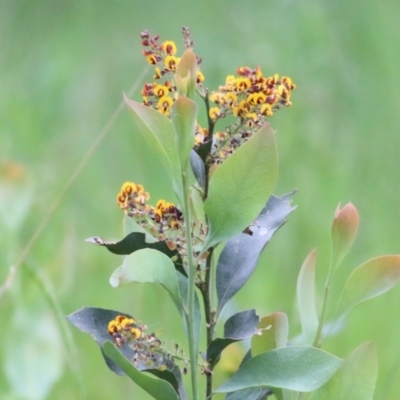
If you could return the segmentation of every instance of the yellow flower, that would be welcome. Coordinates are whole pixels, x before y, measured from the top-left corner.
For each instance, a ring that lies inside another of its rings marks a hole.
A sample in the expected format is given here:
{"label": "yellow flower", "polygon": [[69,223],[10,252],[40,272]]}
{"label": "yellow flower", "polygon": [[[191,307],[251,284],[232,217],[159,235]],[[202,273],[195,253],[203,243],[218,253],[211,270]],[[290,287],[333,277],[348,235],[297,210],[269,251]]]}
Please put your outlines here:
{"label": "yellow flower", "polygon": [[224,97],[225,100],[228,105],[230,106],[237,101],[237,97],[236,93],[232,92],[227,92]]}
{"label": "yellow flower", "polygon": [[263,104],[266,100],[266,95],[262,93],[251,93],[247,98],[247,102],[252,105],[254,105]]}
{"label": "yellow flower", "polygon": [[155,74],[153,76],[154,79],[160,79],[163,75],[163,71],[160,71],[162,70],[158,67],[156,67],[155,70]]}
{"label": "yellow flower", "polygon": [[197,82],[198,84],[204,81],[204,79],[205,79],[203,74],[202,72],[198,70],[197,73]]}
{"label": "yellow flower", "polygon": [[140,329],[136,328],[131,328],[130,333],[131,331],[132,337],[133,339],[137,339],[141,337],[142,333]]}
{"label": "yellow flower", "polygon": [[266,103],[262,105],[260,109],[260,113],[265,116],[269,117],[273,116],[273,113],[271,105],[267,103]]}
{"label": "yellow flower", "polygon": [[137,188],[135,183],[131,182],[125,182],[122,187],[121,190],[121,192],[126,193],[128,195],[132,193],[137,191]]}
{"label": "yellow flower", "polygon": [[209,115],[212,120],[217,120],[221,115],[220,109],[217,107],[211,107],[209,111]]}
{"label": "yellow flower", "polygon": [[176,54],[177,50],[176,44],[172,41],[166,41],[161,44],[161,49],[165,51],[168,55],[174,56]]}
{"label": "yellow flower", "polygon": [[220,104],[220,100],[223,96],[223,94],[219,92],[215,92],[215,91],[211,93],[209,97],[210,101],[211,101],[218,104],[219,102]]}
{"label": "yellow flower", "polygon": [[108,330],[109,334],[112,334],[116,332],[122,328],[117,324],[115,320],[113,320],[109,322],[108,326]]}
{"label": "yellow flower", "polygon": [[152,54],[148,55],[146,55],[146,58],[149,64],[154,65],[158,62],[157,61],[156,57]]}
{"label": "yellow flower", "polygon": [[157,105],[158,106],[158,110],[163,114],[169,117],[170,109],[173,103],[173,99],[167,96],[164,96],[160,98]]}
{"label": "yellow flower", "polygon": [[154,90],[154,95],[160,98],[168,95],[169,91],[168,87],[167,87],[163,85],[155,85]]}
{"label": "yellow flower", "polygon": [[180,60],[180,58],[170,55],[164,59],[164,62],[165,68],[171,71],[175,71],[177,65]]}
{"label": "yellow flower", "polygon": [[235,86],[238,92],[243,92],[247,90],[247,89],[251,87],[251,83],[249,79],[247,77],[241,78],[241,77],[237,79],[236,82]]}

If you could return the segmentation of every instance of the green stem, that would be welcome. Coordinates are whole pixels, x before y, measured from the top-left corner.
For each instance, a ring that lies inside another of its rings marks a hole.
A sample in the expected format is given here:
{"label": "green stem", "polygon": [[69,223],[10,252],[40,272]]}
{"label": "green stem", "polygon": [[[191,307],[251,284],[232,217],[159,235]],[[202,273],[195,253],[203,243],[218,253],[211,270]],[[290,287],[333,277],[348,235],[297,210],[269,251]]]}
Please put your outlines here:
{"label": "green stem", "polygon": [[197,368],[197,353],[194,327],[195,309],[195,286],[196,268],[193,257],[191,230],[191,221],[189,197],[189,184],[187,176],[183,171],[182,176],[184,198],[184,209],[185,231],[187,249],[188,269],[187,267],[188,275],[188,292],[187,305],[186,318],[188,329],[189,352],[190,358],[190,365],[192,386],[193,400],[198,400]]}
{"label": "green stem", "polygon": [[[212,263],[213,247],[209,253],[207,259],[204,284],[202,285],[201,290],[203,300],[205,315],[207,330],[207,350],[209,346],[214,338],[214,331],[215,325],[214,316],[212,311],[211,296],[210,290],[211,276],[211,269]],[[207,374],[206,379],[206,397],[210,396],[212,392],[212,374]],[[208,362],[208,355],[207,360]]]}
{"label": "green stem", "polygon": [[332,263],[332,258],[329,266],[327,279],[325,285],[325,289],[323,303],[317,331],[313,344],[314,347],[316,347],[320,348],[322,345],[322,332],[325,319],[326,315],[327,307],[329,299],[331,282],[333,274],[333,270],[334,270]]}

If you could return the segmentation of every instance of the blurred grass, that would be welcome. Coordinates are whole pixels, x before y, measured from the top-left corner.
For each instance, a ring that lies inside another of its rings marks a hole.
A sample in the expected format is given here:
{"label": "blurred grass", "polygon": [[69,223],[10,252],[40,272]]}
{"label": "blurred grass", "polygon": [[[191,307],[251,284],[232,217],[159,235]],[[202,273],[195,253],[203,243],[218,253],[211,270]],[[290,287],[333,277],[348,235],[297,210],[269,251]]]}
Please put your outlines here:
{"label": "blurred grass", "polygon": [[[261,66],[265,75],[277,73],[291,76],[299,87],[293,94],[293,108],[281,111],[271,121],[278,134],[280,157],[280,181],[276,194],[282,194],[296,187],[300,189],[293,199],[298,208],[270,245],[250,283],[238,294],[233,305],[239,309],[255,307],[263,313],[280,310],[288,313],[292,322],[291,335],[299,333],[293,295],[298,270],[307,253],[314,247],[318,248],[319,283],[323,285],[323,274],[328,256],[329,227],[337,204],[352,201],[360,211],[361,221],[359,236],[339,275],[343,282],[348,270],[370,257],[400,251],[398,228],[400,223],[399,198],[400,99],[396,93],[400,60],[398,15],[400,3],[366,0],[362,5],[344,0],[244,2],[223,0],[218,2],[142,1],[5,1],[0,3],[0,83],[0,160],[24,166],[33,197],[16,184],[17,198],[19,194],[30,201],[31,207],[19,229],[13,231],[0,220],[0,279],[4,282],[11,261],[15,259],[86,152],[146,64],[141,54],[139,32],[144,29],[180,43],[180,30],[183,25],[190,26],[208,86],[213,89],[240,65]],[[148,324],[150,329],[162,329],[166,342],[182,342],[181,327],[175,311],[163,292],[155,288],[134,286],[116,290],[109,287],[108,278],[120,260],[104,251],[84,243],[86,237],[100,235],[107,239],[121,238],[121,214],[115,204],[115,196],[125,179],[144,183],[154,199],[171,195],[161,167],[144,143],[139,142],[127,110],[115,124],[72,187],[18,274],[11,291],[0,300],[0,312],[4,336],[0,359],[5,371],[10,365],[23,366],[23,359],[10,359],[5,349],[12,345],[23,346],[33,340],[34,317],[40,314],[57,325],[51,303],[28,271],[38,270],[47,277],[63,313],[67,314],[85,305],[117,309],[131,313]],[[398,348],[400,289],[391,292],[356,309],[350,316],[347,329],[328,341],[326,349],[344,357],[364,340],[375,340],[379,350],[380,372],[375,399],[396,399],[399,393],[397,382],[400,376]],[[48,398],[146,398],[145,394],[125,379],[113,375],[107,370],[92,339],[72,329],[79,360],[71,360],[63,340],[64,371],[51,387]],[[0,397],[18,399],[5,375],[0,373]],[[80,373],[84,383],[83,392],[75,375]],[[22,322],[14,322],[23,310]]]}

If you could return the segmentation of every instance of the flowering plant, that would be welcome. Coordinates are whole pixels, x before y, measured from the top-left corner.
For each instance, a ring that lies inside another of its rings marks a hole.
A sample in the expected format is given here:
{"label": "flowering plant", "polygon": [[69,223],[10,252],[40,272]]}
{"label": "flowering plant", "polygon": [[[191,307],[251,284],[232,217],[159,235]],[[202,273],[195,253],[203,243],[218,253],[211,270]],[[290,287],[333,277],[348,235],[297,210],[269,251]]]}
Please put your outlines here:
{"label": "flowering plant", "polygon": [[[67,317],[76,327],[92,335],[101,348],[108,367],[117,373],[127,375],[156,399],[187,399],[183,375],[190,374],[191,399],[208,398],[217,393],[227,393],[226,399],[264,399],[272,395],[279,399],[371,399],[377,374],[376,350],[372,342],[363,344],[344,361],[321,349],[330,327],[335,326],[358,304],[385,292],[396,284],[400,276],[400,255],[378,257],[366,262],[350,273],[333,313],[328,306],[331,285],[337,269],[350,248],[357,233],[359,218],[356,208],[350,203],[336,211],[332,226],[332,253],[321,307],[315,300],[315,250],[309,254],[300,269],[297,285],[297,297],[302,335],[289,341],[289,324],[287,316],[280,312],[260,318],[254,310],[242,311],[230,316],[224,323],[224,334],[217,338],[216,325],[222,322],[222,311],[227,303],[248,281],[265,246],[294,209],[290,203],[293,192],[280,197],[272,195],[278,176],[278,159],[274,133],[268,121],[278,111],[291,105],[291,95],[296,86],[288,76],[264,76],[260,68],[239,67],[217,90],[209,93],[204,84],[205,78],[199,68],[202,60],[194,52],[188,28],[183,28],[183,36],[186,48],[181,58],[173,41],[161,42],[146,31],[141,34],[144,56],[155,68],[153,83],[146,83],[142,89],[143,103],[125,99],[138,128],[164,166],[176,196],[176,204],[162,198],[153,206],[143,185],[133,182],[123,183],[116,202],[125,214],[126,237],[118,242],[107,242],[99,237],[89,238],[90,242],[106,247],[110,252],[125,256],[123,263],[112,275],[110,281],[113,286],[132,283],[156,283],[166,289],[181,316],[188,341],[189,354],[187,358],[177,346],[172,350],[153,333],[147,333],[147,326],[130,315],[117,311],[86,307]],[[232,343],[245,340],[250,341],[250,348],[235,374],[219,387],[213,387],[213,372],[223,350]],[[207,127],[199,125],[195,94],[204,102],[207,115]],[[200,349],[200,335],[206,336],[206,348]],[[220,129],[220,123],[226,116],[232,122]],[[200,375],[204,376],[204,387],[200,386]],[[332,320],[325,324],[330,311]]]}

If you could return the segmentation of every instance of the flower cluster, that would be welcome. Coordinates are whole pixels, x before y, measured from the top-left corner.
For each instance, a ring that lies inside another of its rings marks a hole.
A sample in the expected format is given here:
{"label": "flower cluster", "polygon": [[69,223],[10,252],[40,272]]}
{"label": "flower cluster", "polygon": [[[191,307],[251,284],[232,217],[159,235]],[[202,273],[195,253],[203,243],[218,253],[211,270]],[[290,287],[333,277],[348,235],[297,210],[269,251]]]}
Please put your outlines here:
{"label": "flower cluster", "polygon": [[119,315],[108,323],[108,332],[113,338],[113,340],[117,347],[128,346],[133,352],[132,361],[139,370],[150,369],[156,369],[160,370],[171,369],[174,365],[174,361],[172,357],[169,353],[162,349],[162,342],[156,337],[155,333],[149,334],[144,333],[148,326],[139,324],[132,318],[123,315]]}
{"label": "flower cluster", "polygon": [[[159,241],[165,241],[168,246],[171,250],[177,250],[183,261],[187,260],[187,248],[184,227],[184,220],[182,212],[179,208],[172,203],[162,199],[158,200],[155,207],[146,203],[150,198],[149,194],[142,185],[131,182],[127,182],[123,184],[121,189],[117,196],[117,203],[127,216],[132,218],[135,222]],[[202,224],[197,222],[192,224],[193,238],[193,252],[196,257],[197,251],[204,242],[207,231]]]}
{"label": "flower cluster", "polygon": [[[173,77],[180,59],[176,56],[177,50],[176,44],[172,41],[168,40],[161,43],[158,42],[160,36],[151,37],[146,30],[141,33],[142,44],[146,49],[141,51],[151,65],[155,65],[155,73],[153,77],[156,81],[165,76]],[[143,104],[154,108],[166,116],[169,116],[171,107],[175,99],[174,93],[176,92],[176,87],[173,79],[167,80],[163,83],[155,82],[145,84],[142,90]],[[193,45],[188,28],[183,27],[183,36],[187,47],[192,47]],[[199,71],[197,71],[197,82],[200,86],[204,79],[204,75]],[[201,59],[197,57],[198,66],[201,62]]]}
{"label": "flower cluster", "polygon": [[166,240],[171,241],[176,236],[170,231],[178,231],[182,229],[183,223],[183,216],[181,211],[172,203],[160,199],[154,207],[146,203],[150,198],[149,194],[142,185],[131,182],[125,182],[117,196],[117,203],[121,209],[123,209],[128,216],[133,218],[136,222],[159,240]]}
{"label": "flower cluster", "polygon": [[118,315],[115,319],[111,320],[108,325],[108,332],[113,338],[116,345],[120,346],[130,341],[140,339],[143,331],[147,327],[137,325],[134,319],[122,315]]}
{"label": "flower cluster", "polygon": [[237,69],[237,76],[229,75],[226,79],[225,85],[219,87],[219,90],[211,93],[210,100],[217,105],[209,109],[209,116],[214,123],[218,120],[227,116],[232,115],[237,118],[236,122],[225,129],[225,131],[217,132],[214,136],[214,144],[211,157],[213,162],[221,163],[227,156],[233,153],[236,148],[240,146],[251,137],[254,132],[266,122],[267,118],[273,116],[274,112],[278,110],[283,106],[292,106],[290,101],[291,93],[296,87],[291,78],[283,76],[280,79],[278,74],[268,77],[264,77],[260,68],[252,69],[248,67],[241,67]]}

